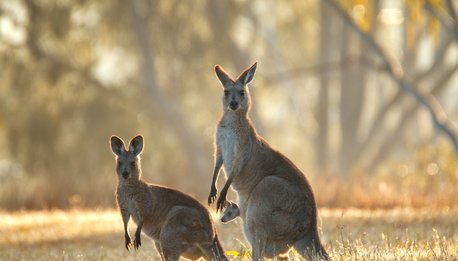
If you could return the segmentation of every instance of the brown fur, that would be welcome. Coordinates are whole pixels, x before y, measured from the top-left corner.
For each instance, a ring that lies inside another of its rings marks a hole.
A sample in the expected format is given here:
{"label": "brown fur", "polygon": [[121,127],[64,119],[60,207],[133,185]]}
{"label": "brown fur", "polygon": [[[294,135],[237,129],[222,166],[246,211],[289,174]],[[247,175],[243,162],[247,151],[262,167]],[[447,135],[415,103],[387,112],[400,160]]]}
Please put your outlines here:
{"label": "brown fur", "polygon": [[[155,245],[163,260],[178,260],[180,256],[192,259],[203,257],[214,260],[227,260],[218,238],[208,210],[195,199],[179,191],[162,186],[150,184],[142,179],[139,153],[143,151],[143,139],[140,135],[130,141],[129,150],[125,150],[124,143],[119,137],[112,136],[110,140],[112,151],[116,155],[118,183],[116,193],[117,202],[123,219],[125,235],[125,246],[128,250],[133,247],[137,249],[141,244],[141,230],[155,241]],[[133,244],[128,231],[128,224],[130,217],[137,225]]]}
{"label": "brown fur", "polygon": [[226,203],[227,190],[231,186],[237,193],[241,216],[244,221],[244,231],[253,248],[253,258],[272,257],[285,252],[293,246],[302,254],[310,258],[317,256],[328,260],[328,255],[322,246],[317,232],[317,209],[312,190],[304,175],[286,156],[274,149],[261,137],[257,133],[249,117],[251,101],[247,85],[253,79],[256,68],[255,64],[243,72],[236,80],[232,80],[220,66],[215,67],[216,73],[224,88],[223,103],[224,113],[217,126],[216,140],[215,167],[209,200],[209,204],[215,201],[217,195],[216,182],[220,168],[224,164],[227,181],[217,201],[217,210],[222,210]]}

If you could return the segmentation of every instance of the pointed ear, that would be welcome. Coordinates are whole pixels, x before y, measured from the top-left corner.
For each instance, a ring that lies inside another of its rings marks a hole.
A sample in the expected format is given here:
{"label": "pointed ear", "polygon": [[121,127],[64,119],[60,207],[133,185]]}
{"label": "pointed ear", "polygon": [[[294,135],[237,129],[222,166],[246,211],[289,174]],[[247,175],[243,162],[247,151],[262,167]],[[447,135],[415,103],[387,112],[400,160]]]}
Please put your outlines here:
{"label": "pointed ear", "polygon": [[110,143],[112,152],[117,156],[118,156],[122,155],[125,151],[124,143],[123,140],[118,137],[114,135],[110,137]]}
{"label": "pointed ear", "polygon": [[252,66],[241,73],[237,80],[238,81],[244,85],[248,84],[249,83],[253,80],[256,70],[257,66],[257,62],[255,62]]}
{"label": "pointed ear", "polygon": [[137,136],[133,138],[130,142],[129,149],[134,155],[134,156],[138,156],[143,150],[143,138],[141,135],[137,135]]}
{"label": "pointed ear", "polygon": [[228,84],[233,84],[234,82],[220,65],[216,65],[214,69],[215,69],[216,74],[218,78],[224,87],[225,86]]}

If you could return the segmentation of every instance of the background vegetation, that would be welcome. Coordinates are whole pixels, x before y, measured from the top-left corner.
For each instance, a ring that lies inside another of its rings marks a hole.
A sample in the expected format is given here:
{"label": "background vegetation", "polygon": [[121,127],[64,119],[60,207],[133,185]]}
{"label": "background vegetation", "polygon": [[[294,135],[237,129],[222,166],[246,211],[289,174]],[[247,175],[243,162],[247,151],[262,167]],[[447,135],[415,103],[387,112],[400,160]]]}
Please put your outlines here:
{"label": "background vegetation", "polygon": [[305,171],[312,184],[320,206],[343,207],[456,206],[458,201],[458,172],[456,132],[453,123],[458,121],[457,85],[458,47],[457,2],[452,0],[422,0],[268,1],[255,0],[209,1],[124,1],[10,0],[0,2],[0,145],[0,210],[22,209],[114,206],[113,192],[115,185],[114,160],[108,146],[109,135],[116,134],[127,140],[139,132],[145,136],[146,149],[142,157],[145,178],[149,181],[179,188],[203,200],[207,196],[212,167],[214,129],[221,112],[221,87],[214,76],[213,65],[220,64],[234,75],[255,61],[259,62],[257,75],[251,87],[254,105],[252,116],[258,131],[276,148],[283,152]]}

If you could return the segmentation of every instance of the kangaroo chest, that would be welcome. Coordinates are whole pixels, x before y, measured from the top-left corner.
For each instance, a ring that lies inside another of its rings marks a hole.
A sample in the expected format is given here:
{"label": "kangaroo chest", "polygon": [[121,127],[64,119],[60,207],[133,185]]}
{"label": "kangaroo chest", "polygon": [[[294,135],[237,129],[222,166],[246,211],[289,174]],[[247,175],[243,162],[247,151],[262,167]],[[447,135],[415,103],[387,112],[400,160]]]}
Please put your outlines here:
{"label": "kangaroo chest", "polygon": [[226,177],[232,173],[234,166],[237,162],[235,162],[238,153],[240,153],[241,145],[241,140],[238,134],[232,128],[221,126],[219,126],[217,132],[217,142],[222,154],[224,170],[225,170]]}
{"label": "kangaroo chest", "polygon": [[127,210],[134,223],[138,225],[140,220],[144,221],[142,231],[149,236],[154,239],[158,240],[161,230],[162,224],[160,216],[161,213],[154,213],[152,209],[153,208],[152,201],[144,195],[140,195],[134,192],[127,190],[123,190],[118,188],[118,204],[119,208]]}
{"label": "kangaroo chest", "polygon": [[127,210],[134,222],[137,223],[140,218],[140,214],[137,200],[135,200],[135,196],[128,192],[121,189],[118,189],[118,204],[121,209],[123,209]]}

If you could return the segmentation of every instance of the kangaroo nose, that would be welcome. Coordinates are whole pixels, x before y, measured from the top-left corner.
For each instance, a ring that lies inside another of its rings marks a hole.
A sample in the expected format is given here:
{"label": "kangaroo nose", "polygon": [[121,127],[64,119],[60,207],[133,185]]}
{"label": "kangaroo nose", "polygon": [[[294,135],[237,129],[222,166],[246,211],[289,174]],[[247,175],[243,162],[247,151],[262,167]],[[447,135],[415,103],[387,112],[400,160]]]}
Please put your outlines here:
{"label": "kangaroo nose", "polygon": [[123,178],[127,179],[128,178],[128,174],[130,174],[126,171],[122,172],[122,174]]}
{"label": "kangaroo nose", "polygon": [[232,110],[236,110],[238,107],[238,102],[234,101],[231,101],[229,105]]}

